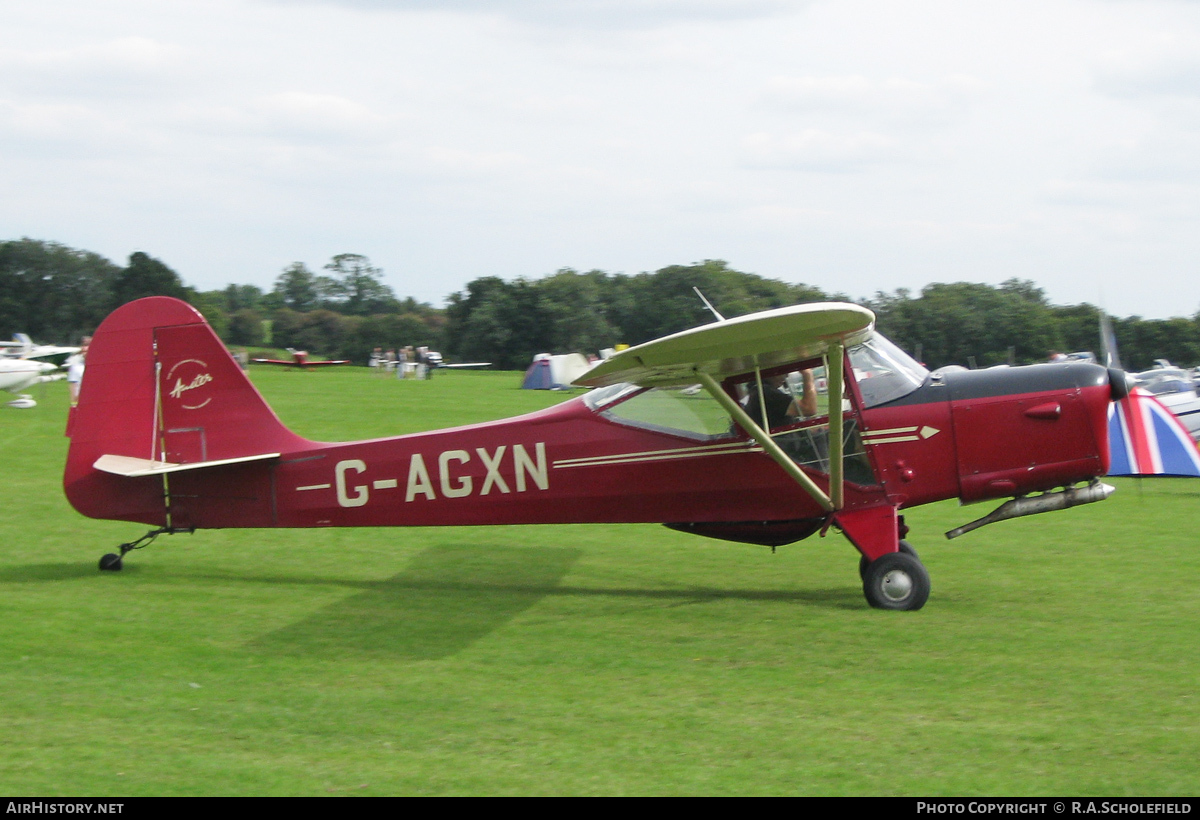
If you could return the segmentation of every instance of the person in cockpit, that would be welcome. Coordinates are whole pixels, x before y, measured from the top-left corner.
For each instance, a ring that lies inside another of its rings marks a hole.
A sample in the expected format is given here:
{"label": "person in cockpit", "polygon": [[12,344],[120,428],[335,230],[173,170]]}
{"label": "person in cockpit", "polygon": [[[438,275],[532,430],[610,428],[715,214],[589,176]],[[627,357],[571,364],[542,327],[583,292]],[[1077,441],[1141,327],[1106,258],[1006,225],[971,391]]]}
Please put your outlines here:
{"label": "person in cockpit", "polygon": [[[818,404],[814,377],[811,369],[801,370],[803,388],[801,396],[797,399],[787,388],[787,373],[782,373],[763,378],[762,400],[765,405],[768,430],[793,424],[800,420],[816,415]],[[744,406],[747,413],[756,423],[762,425],[763,411],[759,399],[759,392],[755,383],[751,382],[748,386],[748,395]]]}

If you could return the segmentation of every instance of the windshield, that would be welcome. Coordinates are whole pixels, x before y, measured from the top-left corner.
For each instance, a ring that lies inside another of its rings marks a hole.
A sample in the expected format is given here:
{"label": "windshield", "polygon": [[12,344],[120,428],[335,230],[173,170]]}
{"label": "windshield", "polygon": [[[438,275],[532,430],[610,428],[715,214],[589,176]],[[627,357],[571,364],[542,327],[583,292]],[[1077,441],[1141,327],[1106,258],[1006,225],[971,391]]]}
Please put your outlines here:
{"label": "windshield", "polygon": [[849,349],[850,362],[863,399],[863,407],[869,408],[895,400],[912,392],[922,385],[929,374],[928,370],[883,336],[875,332],[867,341]]}

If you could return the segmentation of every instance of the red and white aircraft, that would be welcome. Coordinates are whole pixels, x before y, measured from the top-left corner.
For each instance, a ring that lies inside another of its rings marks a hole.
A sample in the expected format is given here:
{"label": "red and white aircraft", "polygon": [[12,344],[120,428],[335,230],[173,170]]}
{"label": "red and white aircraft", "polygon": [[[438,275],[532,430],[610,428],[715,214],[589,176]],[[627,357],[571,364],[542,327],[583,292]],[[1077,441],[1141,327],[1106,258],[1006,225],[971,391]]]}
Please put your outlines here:
{"label": "red and white aircraft", "polygon": [[[120,569],[122,556],[160,533],[234,527],[412,526],[655,521],[696,534],[775,547],[836,527],[860,551],[864,594],[872,607],[918,610],[930,595],[929,575],[907,542],[904,509],[955,496],[966,501],[1014,497],[990,515],[947,534],[952,537],[992,521],[1102,500],[1112,489],[1096,481],[1108,471],[1107,407],[1128,389],[1124,374],[1085,362],[931,374],[873,330],[873,313],[845,303],[808,304],[723,320],[628,349],[596,366],[577,382],[598,389],[552,408],[511,419],[383,439],[343,443],[310,442],[285,428],[198,313],[184,302],[156,296],[124,305],[107,318],[94,335],[82,392],[67,428],[71,441],[64,482],[69,503],[86,516],[145,523],[159,528],[101,559],[101,569]],[[815,381],[802,374],[824,367],[815,416],[799,413],[775,385]]]}
{"label": "red and white aircraft", "polygon": [[286,348],[293,358],[285,360],[262,358],[253,359],[252,362],[258,364],[266,364],[288,366],[300,369],[306,369],[314,367],[340,365],[348,365],[352,362],[348,360],[310,360],[308,351]]}

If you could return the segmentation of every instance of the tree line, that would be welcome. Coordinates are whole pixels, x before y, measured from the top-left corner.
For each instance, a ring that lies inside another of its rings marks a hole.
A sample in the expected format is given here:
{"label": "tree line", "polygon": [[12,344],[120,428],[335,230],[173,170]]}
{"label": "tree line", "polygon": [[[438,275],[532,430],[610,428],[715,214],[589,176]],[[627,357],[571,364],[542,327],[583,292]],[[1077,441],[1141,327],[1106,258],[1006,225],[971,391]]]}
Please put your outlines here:
{"label": "tree line", "polygon": [[[481,276],[449,296],[445,309],[396,295],[367,257],[357,254],[338,254],[317,273],[298,261],[283,269],[269,292],[250,284],[231,284],[220,290],[201,291],[188,287],[166,263],[136,251],[122,267],[97,254],[50,242],[26,239],[0,242],[0,338],[22,330],[40,341],[72,342],[91,332],[114,307],[145,295],[168,295],[184,299],[201,311],[227,345],[293,347],[365,363],[373,349],[423,345],[442,351],[448,361],[490,361],[505,369],[523,369],[537,352],[594,352],[618,343],[635,344],[705,323],[713,318],[692,289],[697,286],[726,318],[798,303],[833,300],[854,301],[874,309],[879,330],[932,368],[950,364],[986,366],[1044,361],[1052,351],[1099,351],[1099,309],[1091,304],[1053,305],[1032,281],[1014,278],[996,286],[963,282],[927,285],[917,294],[905,289],[856,300],[809,285],[788,283],[735,270],[719,259],[631,275],[564,268],[543,278],[510,280]],[[1111,320],[1123,362],[1128,369],[1147,369],[1160,357],[1185,366],[1200,365],[1200,316],[1151,321],[1136,316]]]}

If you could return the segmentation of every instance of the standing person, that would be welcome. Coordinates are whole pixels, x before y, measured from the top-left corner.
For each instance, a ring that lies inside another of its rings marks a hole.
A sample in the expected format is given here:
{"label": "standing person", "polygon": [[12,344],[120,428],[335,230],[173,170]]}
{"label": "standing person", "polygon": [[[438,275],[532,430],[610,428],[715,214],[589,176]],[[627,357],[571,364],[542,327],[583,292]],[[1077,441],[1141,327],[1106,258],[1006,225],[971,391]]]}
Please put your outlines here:
{"label": "standing person", "polygon": [[427,356],[428,347],[424,346],[420,346],[416,348],[416,378],[419,380],[425,380],[428,376],[428,372],[429,366]]}
{"label": "standing person", "polygon": [[91,341],[91,336],[84,336],[81,344],[80,351],[70,356],[65,363],[67,368],[67,378],[70,394],[70,403],[72,407],[77,406],[82,379],[84,374],[86,354]]}

